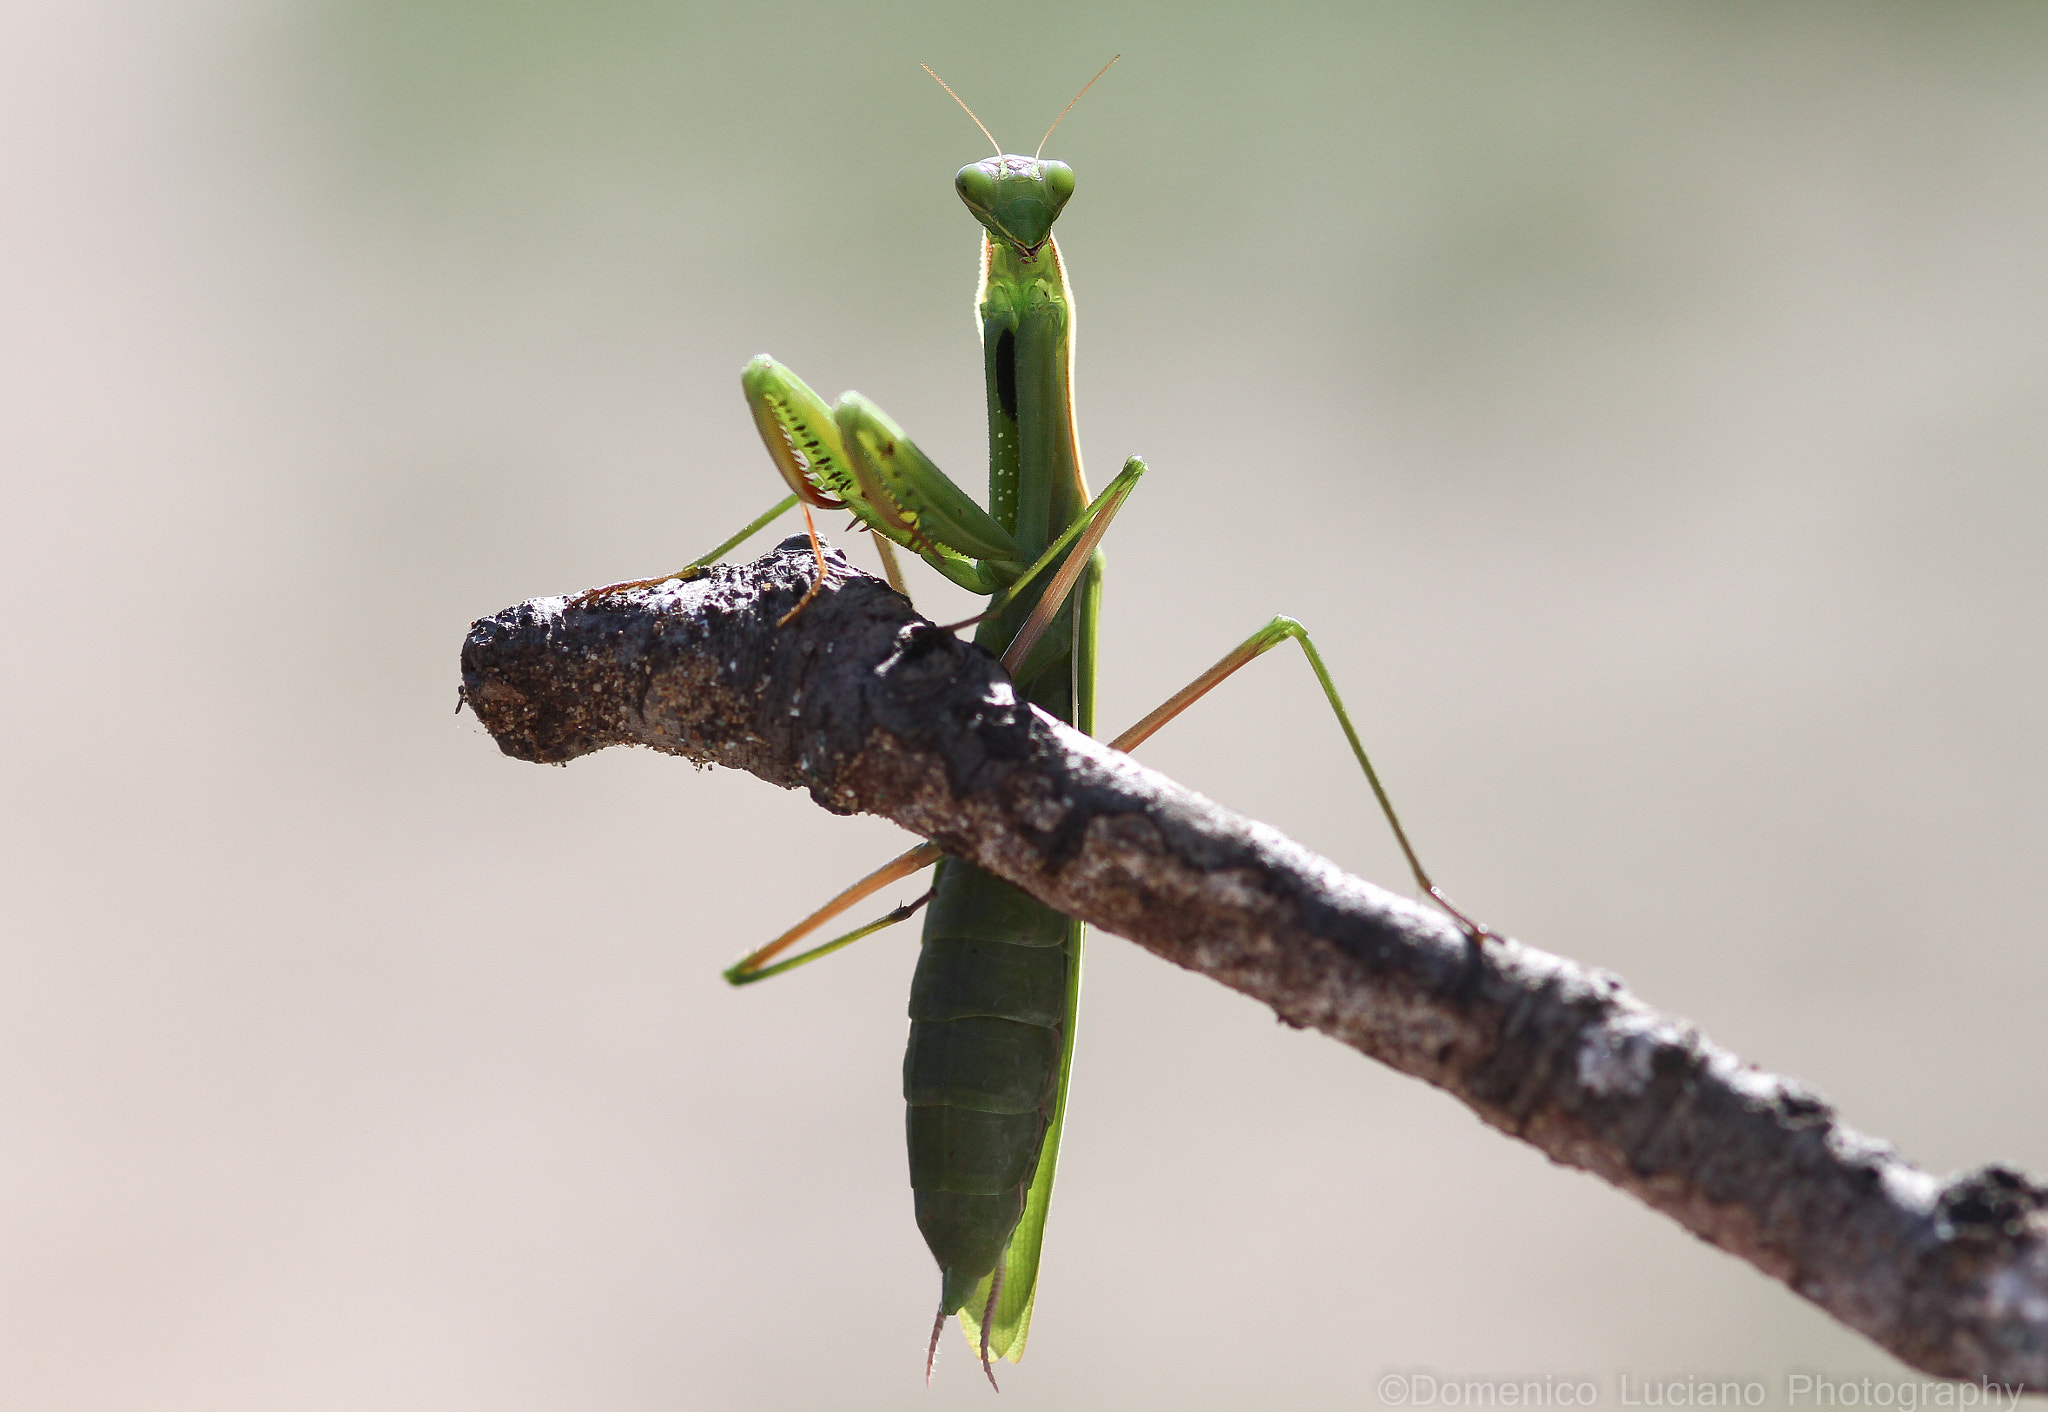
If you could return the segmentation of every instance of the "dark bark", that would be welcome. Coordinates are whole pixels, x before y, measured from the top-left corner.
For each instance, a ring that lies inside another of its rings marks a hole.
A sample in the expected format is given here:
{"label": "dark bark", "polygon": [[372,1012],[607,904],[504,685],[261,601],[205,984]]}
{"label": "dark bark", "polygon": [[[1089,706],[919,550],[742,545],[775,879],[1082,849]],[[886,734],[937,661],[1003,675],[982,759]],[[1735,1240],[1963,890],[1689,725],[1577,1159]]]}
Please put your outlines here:
{"label": "dark bark", "polygon": [[622,593],[571,608],[563,598],[536,599],[474,624],[462,654],[464,697],[510,756],[556,764],[613,744],[636,744],[749,771],[836,811],[880,814],[1017,884],[1049,904],[1267,1003],[1284,1022],[1317,1029],[1457,1097],[1495,1127],[1623,1189],[1788,1286],[1911,1365],[1929,1373],[2048,1390],[2048,1188],[1996,1164],[1939,1180],[1839,1122],[1830,1106],[1799,1083],[1748,1066],[1684,1021],[1650,1009],[1614,977],[1502,938],[1470,939],[1443,916],[1350,876],[1266,826],[1241,818],[1026,707],[992,659],[920,618],[900,596],[835,559],[834,582],[788,626],[776,625],[809,584],[814,563],[800,538],[747,566],[719,566],[687,585]]}

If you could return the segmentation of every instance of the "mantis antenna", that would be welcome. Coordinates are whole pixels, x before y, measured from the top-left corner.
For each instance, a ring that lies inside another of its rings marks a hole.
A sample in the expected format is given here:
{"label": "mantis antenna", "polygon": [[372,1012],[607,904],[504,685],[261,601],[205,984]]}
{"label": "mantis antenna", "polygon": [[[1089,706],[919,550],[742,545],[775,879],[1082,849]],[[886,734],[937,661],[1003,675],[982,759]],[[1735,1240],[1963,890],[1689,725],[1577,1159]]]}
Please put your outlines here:
{"label": "mantis antenna", "polygon": [[928,65],[920,63],[920,67],[949,94],[984,134],[995,148],[998,158],[1004,155],[1002,147],[963,100]]}
{"label": "mantis antenna", "polygon": [[1121,57],[1120,52],[1104,65],[1075,96],[1047,130],[1034,154],[1034,161],[1041,154],[1046,141],[1050,138],[1051,133],[1086,93]]}

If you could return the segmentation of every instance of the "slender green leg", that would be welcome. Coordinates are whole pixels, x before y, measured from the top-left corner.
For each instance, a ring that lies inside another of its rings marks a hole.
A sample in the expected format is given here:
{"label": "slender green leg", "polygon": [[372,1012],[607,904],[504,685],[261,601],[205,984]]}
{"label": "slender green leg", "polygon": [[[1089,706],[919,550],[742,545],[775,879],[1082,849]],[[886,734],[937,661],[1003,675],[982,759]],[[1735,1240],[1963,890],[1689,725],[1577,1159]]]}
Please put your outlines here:
{"label": "slender green leg", "polygon": [[[1002,656],[1003,666],[1014,673],[1055,617],[1093,561],[1094,552],[1124,502],[1148,468],[1140,458],[1132,457],[1107,487],[1028,570],[990,606],[990,615],[1009,605],[1037,574],[1066,552],[1066,558]],[[1092,617],[1076,614],[1075,622],[1092,621]]]}
{"label": "slender green leg", "polygon": [[922,898],[848,934],[772,966],[766,964],[815,929],[892,882],[911,875],[937,862],[943,852],[935,845],[926,842],[910,850],[855,883],[788,931],[725,970],[725,978],[736,987],[789,970],[839,949],[912,915],[927,900]]}
{"label": "slender green leg", "polygon": [[701,569],[718,561],[733,548],[778,518],[798,502],[798,497],[793,494],[784,498],[723,543],[679,570],[653,578],[620,582],[589,589],[571,599],[570,606],[577,606],[601,597],[638,588],[653,587],[671,580],[687,580],[694,577]]}
{"label": "slender green leg", "polygon": [[1056,564],[1061,565],[1033,613],[1021,626],[1001,659],[1012,674],[1066,601],[1097,546],[1138,481],[1148,468],[1141,458],[1132,457],[1109,484],[1024,572],[991,600],[990,606],[971,618],[943,626],[945,631],[956,632],[995,616],[1033,586],[1039,576]]}
{"label": "slender green leg", "polygon": [[900,905],[885,915],[831,941],[809,949],[784,961],[750,970],[743,970],[741,964],[737,964],[724,973],[729,983],[739,986],[782,974],[844,948],[874,933],[912,917],[931,900],[934,891],[928,890],[910,903]]}
{"label": "slender green leg", "polygon": [[871,536],[883,566],[885,578],[893,590],[908,599],[910,595],[903,576],[899,562],[890,541],[884,536],[877,534]]}
{"label": "slender green leg", "polygon": [[1494,935],[1452,903],[1426,872],[1354,727],[1327,668],[1304,627],[1291,617],[1277,616],[1196,679],[1111,742],[1112,748],[1129,752],[1250,661],[1288,640],[1297,641],[1305,654],[1407,862],[1420,888],[1476,940]]}

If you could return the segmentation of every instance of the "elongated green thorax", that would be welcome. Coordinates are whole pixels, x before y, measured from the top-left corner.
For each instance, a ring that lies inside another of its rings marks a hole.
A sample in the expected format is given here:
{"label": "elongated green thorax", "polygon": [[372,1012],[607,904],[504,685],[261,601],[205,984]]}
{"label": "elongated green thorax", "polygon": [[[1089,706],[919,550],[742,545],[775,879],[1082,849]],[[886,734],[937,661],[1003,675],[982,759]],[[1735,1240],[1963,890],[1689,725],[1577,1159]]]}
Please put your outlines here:
{"label": "elongated green thorax", "polygon": [[1036,557],[1089,502],[1075,440],[1071,391],[1071,353],[1075,309],[1056,242],[1049,237],[1029,257],[993,238],[985,242],[980,297],[989,418],[991,516],[1011,532],[1026,558]]}
{"label": "elongated green thorax", "polygon": [[955,186],[986,232],[977,302],[981,319],[990,428],[990,514],[1013,535],[1026,558],[1036,557],[1087,504],[1072,415],[1071,358],[1074,316],[1073,299],[1050,227],[1074,189],[1073,173],[1064,164],[1011,155],[987,160],[961,169]]}

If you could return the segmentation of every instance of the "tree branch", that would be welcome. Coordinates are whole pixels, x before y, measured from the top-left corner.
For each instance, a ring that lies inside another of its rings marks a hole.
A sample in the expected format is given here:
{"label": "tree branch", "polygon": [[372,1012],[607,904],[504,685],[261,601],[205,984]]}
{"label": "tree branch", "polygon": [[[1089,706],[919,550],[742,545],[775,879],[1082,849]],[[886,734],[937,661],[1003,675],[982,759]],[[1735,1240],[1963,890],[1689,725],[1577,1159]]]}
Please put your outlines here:
{"label": "tree branch", "polygon": [[1830,1106],[1799,1083],[1748,1066],[1684,1021],[1650,1009],[1614,977],[1505,939],[1470,940],[1444,917],[1345,873],[1266,826],[1241,818],[1025,706],[991,658],[920,618],[901,597],[831,554],[835,580],[788,626],[777,626],[815,572],[801,537],[747,566],[718,566],[690,583],[616,594],[573,608],[562,598],[536,599],[475,623],[462,651],[463,695],[509,756],[557,764],[613,744],[639,744],[805,789],[829,811],[877,813],[1016,884],[1048,904],[1267,1003],[1288,1024],[1314,1028],[1457,1097],[1493,1126],[1624,1190],[1770,1275],[1917,1369],[2048,1392],[2048,1188],[1997,1164],[1939,1180],[1839,1122]]}

